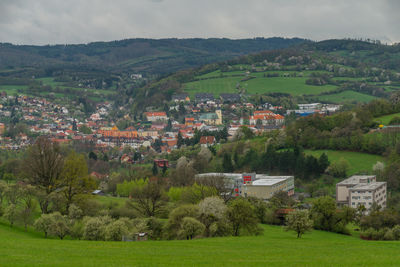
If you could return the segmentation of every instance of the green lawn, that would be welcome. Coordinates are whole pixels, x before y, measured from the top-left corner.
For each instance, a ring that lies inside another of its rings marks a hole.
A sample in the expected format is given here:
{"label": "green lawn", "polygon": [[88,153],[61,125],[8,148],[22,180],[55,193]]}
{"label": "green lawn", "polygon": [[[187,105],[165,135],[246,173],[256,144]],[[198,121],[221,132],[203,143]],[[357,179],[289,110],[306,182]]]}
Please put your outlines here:
{"label": "green lawn", "polygon": [[318,99],[321,101],[331,102],[335,103],[354,102],[352,101],[359,102],[365,102],[363,103],[369,102],[375,99],[376,99],[376,97],[361,93],[353,91],[345,91],[335,94],[318,96]]}
{"label": "green lawn", "polygon": [[394,113],[396,114],[384,115],[386,116],[377,117],[375,120],[384,125],[388,125],[392,118],[395,117],[400,117],[400,113]]}
{"label": "green lawn", "polygon": [[302,239],[297,239],[293,232],[285,232],[280,226],[264,226],[265,232],[263,236],[251,237],[236,237],[200,239],[189,241],[158,241],[136,242],[109,242],[45,239],[34,233],[25,233],[17,229],[11,229],[7,226],[0,224],[0,266],[7,266],[398,266],[400,259],[400,241],[364,241],[355,237],[319,231],[304,235]]}
{"label": "green lawn", "polygon": [[348,161],[350,165],[350,168],[347,175],[351,175],[359,173],[363,173],[367,172],[371,174],[373,165],[378,161],[384,162],[384,158],[382,156],[363,153],[355,152],[344,151],[322,150],[305,150],[305,154],[310,154],[319,157],[323,152],[327,155],[331,163],[338,160],[342,157]]}

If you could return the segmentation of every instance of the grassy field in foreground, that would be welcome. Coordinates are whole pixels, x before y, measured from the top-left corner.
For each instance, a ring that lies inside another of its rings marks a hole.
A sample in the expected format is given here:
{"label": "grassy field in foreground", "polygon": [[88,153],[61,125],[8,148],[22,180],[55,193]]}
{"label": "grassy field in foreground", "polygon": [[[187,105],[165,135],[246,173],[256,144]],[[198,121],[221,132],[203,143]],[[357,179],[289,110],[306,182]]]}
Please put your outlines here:
{"label": "grassy field in foreground", "polygon": [[396,114],[391,114],[379,117],[378,116],[375,120],[384,125],[388,125],[392,118],[395,117],[400,117],[400,113],[394,113]]}
{"label": "grassy field in foreground", "polygon": [[293,232],[285,232],[280,226],[264,226],[265,231],[263,236],[249,237],[234,237],[203,239],[188,241],[158,241],[136,242],[106,242],[45,239],[34,233],[26,233],[0,224],[0,265],[5,266],[396,266],[400,260],[400,241],[364,241],[355,237],[319,231],[304,235],[302,239],[297,239]]}
{"label": "grassy field in foreground", "polygon": [[305,154],[310,154],[319,157],[323,152],[327,155],[330,162],[332,163],[338,160],[342,157],[348,161],[350,165],[350,168],[347,175],[352,175],[358,173],[363,173],[367,172],[371,174],[373,165],[378,161],[384,162],[384,158],[382,156],[363,153],[355,152],[344,151],[322,150],[305,150]]}

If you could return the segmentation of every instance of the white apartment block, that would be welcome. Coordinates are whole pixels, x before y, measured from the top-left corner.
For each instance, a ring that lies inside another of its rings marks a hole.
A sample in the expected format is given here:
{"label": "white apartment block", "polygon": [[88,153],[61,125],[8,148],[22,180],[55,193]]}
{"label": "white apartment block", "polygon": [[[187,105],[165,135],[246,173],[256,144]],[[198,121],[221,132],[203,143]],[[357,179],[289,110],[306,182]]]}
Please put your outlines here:
{"label": "white apartment block", "polygon": [[336,200],[339,205],[347,205],[353,208],[363,205],[367,210],[367,211],[371,209],[373,203],[375,203],[382,208],[386,208],[386,203],[387,187],[386,182],[376,182],[376,176],[371,176],[365,175],[359,176],[355,175],[341,182],[336,185]]}

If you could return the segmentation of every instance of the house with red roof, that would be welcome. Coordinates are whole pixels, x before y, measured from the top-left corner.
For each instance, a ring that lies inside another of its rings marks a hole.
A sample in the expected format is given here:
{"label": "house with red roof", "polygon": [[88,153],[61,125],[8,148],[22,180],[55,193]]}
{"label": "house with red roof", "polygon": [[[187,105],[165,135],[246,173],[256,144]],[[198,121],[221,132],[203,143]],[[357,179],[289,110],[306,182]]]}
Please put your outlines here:
{"label": "house with red roof", "polygon": [[199,141],[200,145],[206,147],[211,146],[215,144],[216,140],[214,136],[202,136]]}
{"label": "house with red roof", "polygon": [[156,121],[167,121],[168,119],[166,112],[145,112],[144,114],[146,117],[147,121],[155,122]]}

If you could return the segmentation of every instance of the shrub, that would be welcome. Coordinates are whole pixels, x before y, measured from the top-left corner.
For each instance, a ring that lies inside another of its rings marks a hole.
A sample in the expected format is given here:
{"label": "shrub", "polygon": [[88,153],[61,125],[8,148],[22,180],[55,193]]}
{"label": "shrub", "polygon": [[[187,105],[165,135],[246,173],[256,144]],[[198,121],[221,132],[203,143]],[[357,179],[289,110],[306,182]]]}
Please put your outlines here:
{"label": "shrub", "polygon": [[394,234],[392,229],[388,229],[385,233],[383,237],[383,240],[395,240]]}
{"label": "shrub", "polygon": [[59,212],[55,212],[55,213],[50,214],[51,218],[51,221],[49,229],[49,233],[53,235],[57,236],[62,240],[69,232],[69,228],[65,217],[60,214]]}
{"label": "shrub", "polygon": [[72,238],[80,240],[83,236],[84,232],[84,223],[81,221],[75,221],[70,228],[70,234]]}
{"label": "shrub", "polygon": [[203,224],[194,218],[189,217],[185,217],[182,221],[180,229],[178,233],[178,236],[183,239],[192,239],[197,236],[201,235],[204,232],[205,228],[204,224]]}
{"label": "shrub", "polygon": [[125,223],[125,222],[118,220],[108,224],[105,228],[105,240],[110,241],[122,241],[122,236],[128,234],[128,228]]}
{"label": "shrub", "polygon": [[38,231],[40,231],[44,233],[45,234],[45,238],[47,238],[52,220],[53,219],[51,215],[50,217],[50,214],[43,214],[35,221],[34,226],[34,228]]}
{"label": "shrub", "polygon": [[89,218],[86,222],[84,226],[83,233],[83,238],[86,240],[104,240],[105,238],[105,230],[106,224],[104,219],[103,221],[103,217],[92,217],[94,218]]}
{"label": "shrub", "polygon": [[394,236],[394,240],[400,240],[400,225],[395,225],[392,229],[393,234]]}

